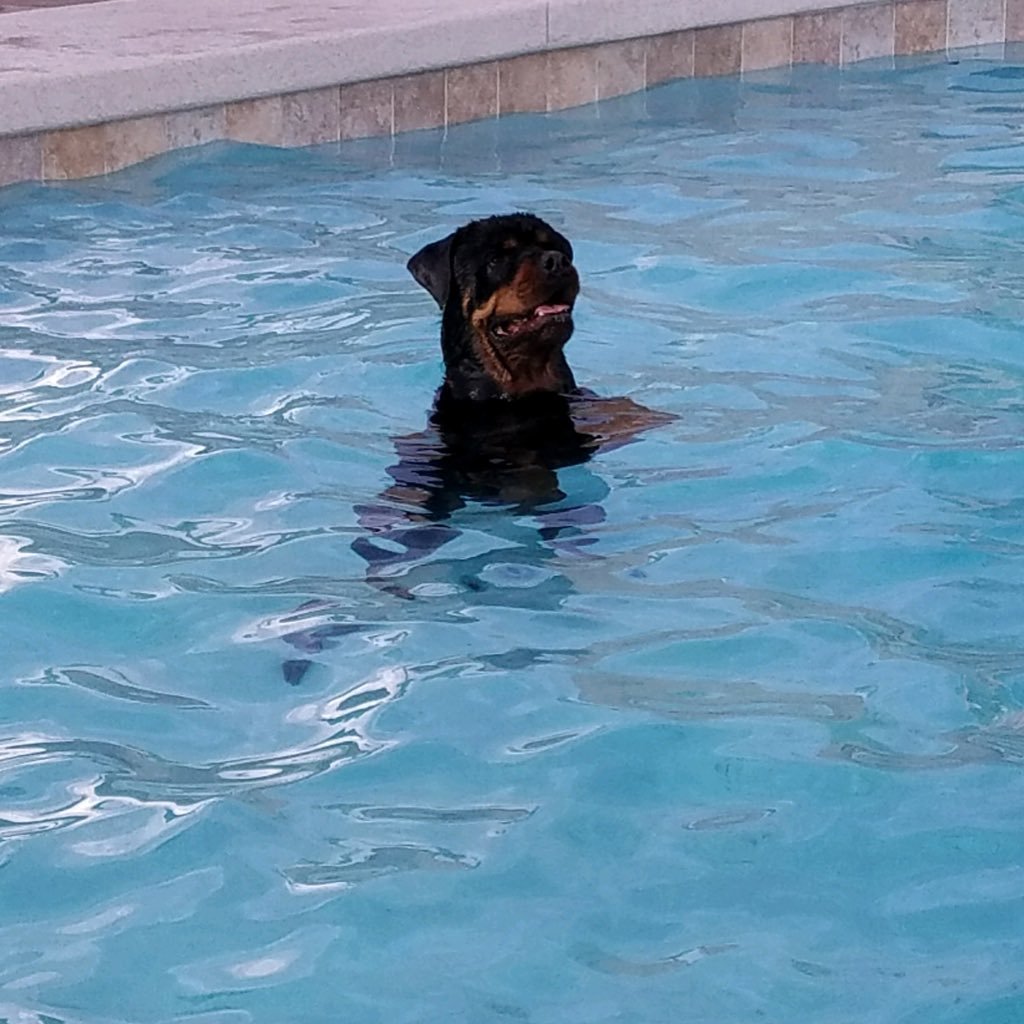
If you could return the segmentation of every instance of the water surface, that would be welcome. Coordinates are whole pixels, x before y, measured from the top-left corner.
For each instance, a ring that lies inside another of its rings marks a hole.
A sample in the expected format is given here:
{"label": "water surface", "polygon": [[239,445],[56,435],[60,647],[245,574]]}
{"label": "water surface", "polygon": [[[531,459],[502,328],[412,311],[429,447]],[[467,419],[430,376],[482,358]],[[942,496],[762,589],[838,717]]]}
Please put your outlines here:
{"label": "water surface", "polygon": [[[0,191],[0,889],[0,1020],[30,1024],[528,1021],[532,1024],[777,1021],[1008,1024],[1024,1019],[1024,448],[1022,67],[1012,61],[968,59],[675,84],[587,110],[303,152],[220,145],[170,156],[103,180]],[[573,239],[584,283],[570,355],[580,383],[678,416],[671,424],[559,474],[565,530],[515,506],[471,504],[451,519],[459,538],[395,569],[411,601],[366,580],[357,509],[388,487],[394,438],[423,428],[440,373],[436,311],[403,269],[410,253],[469,218],[519,207],[539,212]],[[298,686],[281,677],[295,631],[323,638]]]}

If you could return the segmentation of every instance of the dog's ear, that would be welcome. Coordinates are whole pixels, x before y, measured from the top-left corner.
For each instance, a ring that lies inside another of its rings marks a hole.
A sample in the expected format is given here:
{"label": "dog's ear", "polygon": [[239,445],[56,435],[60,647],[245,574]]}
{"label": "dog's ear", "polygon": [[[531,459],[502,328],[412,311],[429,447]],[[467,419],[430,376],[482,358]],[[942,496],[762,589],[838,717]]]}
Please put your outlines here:
{"label": "dog's ear", "polygon": [[431,294],[440,308],[444,308],[449,293],[451,273],[450,262],[451,245],[454,233],[443,239],[426,245],[408,261],[407,268],[416,281]]}

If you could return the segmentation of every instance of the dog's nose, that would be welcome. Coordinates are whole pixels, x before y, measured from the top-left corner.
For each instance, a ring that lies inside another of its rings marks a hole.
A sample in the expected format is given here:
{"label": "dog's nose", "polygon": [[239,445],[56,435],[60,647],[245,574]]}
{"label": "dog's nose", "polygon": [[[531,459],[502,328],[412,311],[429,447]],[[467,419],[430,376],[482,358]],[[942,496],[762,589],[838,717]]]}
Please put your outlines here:
{"label": "dog's nose", "polygon": [[550,276],[559,276],[567,272],[571,265],[570,259],[564,253],[554,250],[542,252],[541,259],[541,265],[543,270]]}

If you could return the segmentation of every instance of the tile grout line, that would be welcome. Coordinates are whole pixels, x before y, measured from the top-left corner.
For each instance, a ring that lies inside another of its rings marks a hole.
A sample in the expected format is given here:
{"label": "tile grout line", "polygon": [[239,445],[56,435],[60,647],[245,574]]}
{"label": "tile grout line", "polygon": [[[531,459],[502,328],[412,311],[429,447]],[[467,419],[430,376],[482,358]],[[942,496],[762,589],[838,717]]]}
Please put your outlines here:
{"label": "tile grout line", "polygon": [[449,89],[450,69],[446,68],[442,72],[442,108],[441,113],[442,123],[440,127],[442,128],[442,141],[447,139],[449,123]]}

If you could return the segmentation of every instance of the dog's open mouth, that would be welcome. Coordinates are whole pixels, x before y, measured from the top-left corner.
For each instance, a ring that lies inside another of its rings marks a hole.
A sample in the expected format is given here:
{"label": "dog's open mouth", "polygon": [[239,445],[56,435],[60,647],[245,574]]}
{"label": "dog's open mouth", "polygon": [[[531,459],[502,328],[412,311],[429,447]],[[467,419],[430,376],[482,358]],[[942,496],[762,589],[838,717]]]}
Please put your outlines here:
{"label": "dog's open mouth", "polygon": [[505,320],[494,327],[494,334],[505,337],[511,337],[535,331],[549,324],[567,321],[571,318],[572,308],[570,304],[560,304],[550,303],[539,305],[530,312],[522,316]]}

